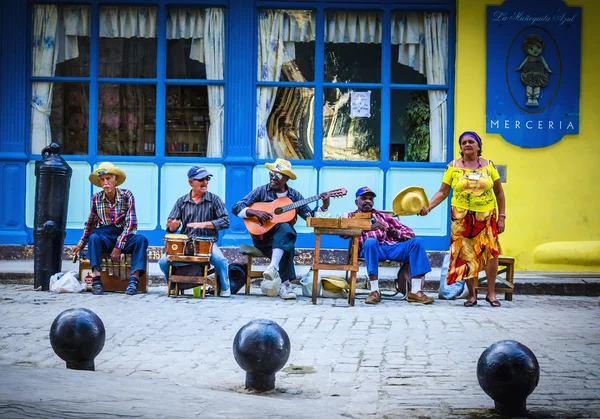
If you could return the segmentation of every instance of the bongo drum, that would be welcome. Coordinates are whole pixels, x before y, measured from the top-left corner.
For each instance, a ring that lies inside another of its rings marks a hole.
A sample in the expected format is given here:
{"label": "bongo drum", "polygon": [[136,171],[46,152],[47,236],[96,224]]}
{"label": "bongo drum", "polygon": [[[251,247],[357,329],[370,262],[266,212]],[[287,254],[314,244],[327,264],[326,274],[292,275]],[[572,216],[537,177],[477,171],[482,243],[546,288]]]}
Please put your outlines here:
{"label": "bongo drum", "polygon": [[189,240],[188,236],[184,234],[166,234],[164,237],[166,252],[169,255],[179,255],[183,256],[184,255],[187,243]]}
{"label": "bongo drum", "polygon": [[213,237],[202,236],[200,237],[196,237],[193,239],[194,243],[194,255],[197,256],[207,257],[211,257],[214,240]]}

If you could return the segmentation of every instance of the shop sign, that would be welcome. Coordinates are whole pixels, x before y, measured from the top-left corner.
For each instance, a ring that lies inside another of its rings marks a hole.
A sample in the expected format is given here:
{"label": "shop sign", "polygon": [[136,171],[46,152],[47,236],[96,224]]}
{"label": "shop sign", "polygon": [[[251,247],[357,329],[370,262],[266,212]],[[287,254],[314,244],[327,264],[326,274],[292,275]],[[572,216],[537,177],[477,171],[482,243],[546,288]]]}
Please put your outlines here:
{"label": "shop sign", "polygon": [[581,7],[568,7],[562,0],[506,0],[502,6],[487,6],[487,62],[486,133],[500,133],[504,139],[514,145],[526,148],[540,148],[559,142],[564,135],[579,133],[580,74],[581,52]]}

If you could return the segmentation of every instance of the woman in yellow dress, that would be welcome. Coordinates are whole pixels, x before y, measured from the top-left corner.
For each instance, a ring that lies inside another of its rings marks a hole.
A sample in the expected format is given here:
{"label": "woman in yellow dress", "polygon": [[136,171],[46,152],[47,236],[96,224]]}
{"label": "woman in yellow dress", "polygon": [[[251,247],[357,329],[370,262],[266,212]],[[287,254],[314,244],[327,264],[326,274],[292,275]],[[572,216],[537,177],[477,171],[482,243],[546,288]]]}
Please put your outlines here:
{"label": "woman in yellow dress", "polygon": [[498,271],[498,257],[501,251],[498,235],[505,230],[505,198],[498,171],[492,162],[481,157],[482,141],[476,132],[466,131],[459,138],[459,142],[461,158],[452,161],[448,166],[439,189],[430,200],[429,206],[421,210],[420,215],[426,215],[447,198],[452,187],[453,193],[451,204],[451,230],[450,263],[446,280],[448,286],[464,278],[470,294],[464,305],[469,308],[477,304],[476,286],[479,272],[485,269],[488,285],[486,300],[493,308],[501,305],[495,295],[495,283]]}

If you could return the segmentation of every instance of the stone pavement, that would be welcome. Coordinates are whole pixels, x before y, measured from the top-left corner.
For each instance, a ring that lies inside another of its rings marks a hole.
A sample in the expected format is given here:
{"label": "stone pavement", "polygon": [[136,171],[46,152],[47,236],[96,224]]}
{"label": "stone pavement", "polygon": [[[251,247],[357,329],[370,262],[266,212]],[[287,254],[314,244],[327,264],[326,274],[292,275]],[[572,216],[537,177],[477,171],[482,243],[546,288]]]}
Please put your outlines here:
{"label": "stone pavement", "polygon": [[[515,295],[513,303],[502,300],[502,308],[492,308],[482,300],[473,308],[464,308],[461,301],[438,301],[428,307],[387,298],[378,306],[366,306],[361,298],[352,309],[343,300],[321,299],[315,307],[307,297],[289,301],[261,296],[256,288],[251,296],[235,295],[230,298],[167,298],[165,286],[151,287],[149,293],[129,297],[123,294],[60,294],[33,291],[31,285],[0,285],[0,417],[265,417],[380,417],[466,418],[495,417],[492,400],[480,389],[476,376],[477,360],[486,347],[499,340],[514,339],[529,347],[536,355],[541,368],[540,383],[526,404],[534,417],[600,418],[600,309],[597,298]],[[233,337],[244,324],[259,317],[274,320],[288,332],[292,347],[288,365],[277,374],[276,390],[260,395],[252,394],[243,388],[245,373],[237,366],[232,353]],[[48,335],[52,320],[66,308],[88,307],[101,317],[106,328],[106,346],[96,359],[96,373],[68,371],[51,348]],[[74,400],[89,399],[88,403],[74,403],[64,392],[78,393]]]}

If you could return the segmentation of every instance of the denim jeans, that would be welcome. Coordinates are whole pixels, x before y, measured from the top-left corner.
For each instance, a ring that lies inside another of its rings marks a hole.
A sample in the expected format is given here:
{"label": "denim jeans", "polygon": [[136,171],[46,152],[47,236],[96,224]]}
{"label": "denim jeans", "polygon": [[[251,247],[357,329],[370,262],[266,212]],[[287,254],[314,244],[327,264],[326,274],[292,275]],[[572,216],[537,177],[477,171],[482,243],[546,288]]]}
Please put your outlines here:
{"label": "denim jeans", "polygon": [[[230,283],[228,273],[228,261],[218,246],[214,243],[210,260],[211,266],[212,264],[219,279],[221,290],[225,291],[230,289]],[[165,277],[167,285],[169,280],[169,266],[187,266],[191,263],[179,262],[175,262],[169,263],[167,260],[167,255],[163,254],[159,260],[159,266]]]}
{"label": "denim jeans", "polygon": [[415,238],[402,242],[396,243],[391,245],[387,244],[380,245],[376,239],[372,238],[368,238],[364,242],[359,256],[364,258],[368,274],[378,276],[378,261],[390,260],[405,263],[409,263],[411,278],[419,277],[431,271],[431,267],[425,250],[419,238]]}
{"label": "denim jeans", "polygon": [[[117,239],[122,232],[123,228],[112,225],[113,226],[100,226],[95,228],[89,238],[88,247],[88,254],[91,269],[101,270],[101,253],[111,253],[115,246]],[[148,241],[146,237],[138,234],[133,234],[128,238],[122,251],[123,254],[131,254],[131,274],[137,271],[141,273],[145,272]]]}

